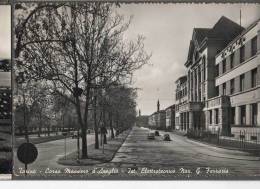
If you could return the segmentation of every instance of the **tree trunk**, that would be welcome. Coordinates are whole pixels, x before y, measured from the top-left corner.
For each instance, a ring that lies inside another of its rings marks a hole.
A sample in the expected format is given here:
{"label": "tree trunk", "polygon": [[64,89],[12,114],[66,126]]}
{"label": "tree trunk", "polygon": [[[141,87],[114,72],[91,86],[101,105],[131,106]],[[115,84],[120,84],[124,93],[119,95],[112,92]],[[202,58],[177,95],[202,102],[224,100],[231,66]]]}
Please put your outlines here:
{"label": "tree trunk", "polygon": [[87,158],[87,152],[86,137],[86,130],[84,125],[82,121],[82,116],[80,108],[80,102],[78,97],[76,97],[76,105],[75,103],[76,110],[78,117],[77,115],[78,119],[78,122],[81,128],[82,145],[82,158]]}
{"label": "tree trunk", "polygon": [[97,98],[95,95],[94,100],[94,124],[95,138],[95,149],[99,149],[99,142],[98,133],[97,118],[96,106],[97,102]]}
{"label": "tree trunk", "polygon": [[40,123],[38,131],[38,137],[41,137],[41,133],[42,123],[42,116],[40,112]]}
{"label": "tree trunk", "polygon": [[107,138],[105,133],[104,135],[104,140],[103,138],[104,144],[107,144]]}
{"label": "tree trunk", "polygon": [[48,124],[47,128],[48,136],[50,136],[50,125]]}
{"label": "tree trunk", "polygon": [[[106,128],[106,116],[105,111],[105,107],[103,104],[103,127]],[[103,137],[103,143],[106,144],[107,144],[106,132],[105,134],[104,132]]]}
{"label": "tree trunk", "polygon": [[109,122],[110,120],[110,125],[111,135],[111,139],[114,139],[115,136],[114,135],[113,124],[112,115],[110,112],[109,120],[110,118]]}
{"label": "tree trunk", "polygon": [[[88,112],[90,97],[90,89],[91,88],[87,87],[86,96],[85,109],[84,118],[84,122],[82,130],[82,158],[85,159],[83,158],[88,158],[87,149],[87,132],[86,132],[88,128]],[[89,82],[87,86],[91,85],[90,84]]]}

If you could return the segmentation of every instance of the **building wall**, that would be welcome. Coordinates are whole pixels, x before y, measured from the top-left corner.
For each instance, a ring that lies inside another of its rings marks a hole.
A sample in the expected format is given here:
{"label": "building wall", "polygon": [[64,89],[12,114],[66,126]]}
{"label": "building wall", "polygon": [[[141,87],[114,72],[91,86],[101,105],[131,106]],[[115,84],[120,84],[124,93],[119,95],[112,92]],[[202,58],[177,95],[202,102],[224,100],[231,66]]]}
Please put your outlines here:
{"label": "building wall", "polygon": [[[227,128],[231,126],[230,131],[233,135],[237,135],[240,131],[244,131],[251,132],[253,128],[253,130],[259,130],[260,126],[260,58],[259,54],[260,50],[260,21],[253,25],[244,32],[243,31],[242,36],[235,39],[222,51],[216,56],[216,65],[218,65],[219,71],[219,75],[216,79],[215,85],[219,88],[219,95],[228,95],[230,99],[230,107],[224,113],[220,119],[221,121]],[[256,39],[254,38],[257,37],[257,47],[256,54],[252,54],[252,39]],[[244,61],[240,61],[240,51],[244,46]],[[253,70],[256,70],[256,80],[253,80],[257,83],[253,86],[252,84],[254,73],[253,75]],[[234,81],[234,91],[235,92],[231,93],[231,82],[232,78]],[[223,63],[226,59],[226,70],[223,74]],[[234,58],[233,61],[233,68],[231,64],[231,59],[232,53]],[[224,93],[223,88],[224,83],[226,86],[226,94]],[[234,117],[231,116],[231,112],[232,108],[234,111]],[[244,81],[244,87],[241,88],[242,82],[240,81]],[[244,75],[244,80],[241,80],[241,75]]]}
{"label": "building wall", "polygon": [[166,121],[165,125],[166,123],[166,128],[167,130],[171,130],[175,128],[175,107],[172,107],[168,108],[165,110],[166,114]]}

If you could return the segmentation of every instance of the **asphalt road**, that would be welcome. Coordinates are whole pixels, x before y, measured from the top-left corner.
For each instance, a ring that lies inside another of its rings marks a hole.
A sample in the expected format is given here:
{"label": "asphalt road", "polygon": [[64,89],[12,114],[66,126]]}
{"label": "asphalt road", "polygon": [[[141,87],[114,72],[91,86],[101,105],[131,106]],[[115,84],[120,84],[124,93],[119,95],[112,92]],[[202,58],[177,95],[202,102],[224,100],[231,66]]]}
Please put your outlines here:
{"label": "asphalt road", "polygon": [[170,170],[175,170],[175,174],[166,174],[165,177],[184,178],[191,178],[200,179],[204,178],[215,179],[260,179],[260,157],[255,157],[248,153],[235,150],[230,150],[216,147],[200,143],[172,133],[168,133],[173,141],[163,141],[163,135],[165,132],[160,131],[161,136],[157,136],[154,140],[148,140],[147,135],[150,129],[134,127],[127,139],[114,158],[112,162],[119,167],[128,167],[128,170],[133,169],[137,169],[137,171],[133,171],[133,173],[138,173],[139,176],[161,178],[161,174],[157,174],[147,173],[146,169],[159,170],[157,169]]}
{"label": "asphalt road", "polygon": [[[62,139],[61,140],[57,140],[38,144],[36,146],[38,150],[38,156],[36,160],[36,161],[31,164],[28,165],[28,169],[31,170],[36,170],[39,172],[44,173],[48,167],[49,168],[53,170],[56,169],[61,169],[65,168],[65,166],[58,164],[57,161],[60,158],[65,155],[65,141],[66,140]],[[66,141],[66,154],[72,153],[72,152],[76,151],[77,147],[77,139],[67,138]],[[14,174],[17,175],[21,175],[21,173],[20,169],[24,169],[24,164],[23,164],[17,159],[16,152],[14,154],[14,165],[15,163],[14,170]],[[87,136],[87,144],[90,145],[94,143],[94,135],[92,134]]]}
{"label": "asphalt road", "polygon": [[[68,168],[78,171],[82,171],[82,173],[76,174],[65,174],[64,179],[168,179],[251,179],[260,179],[260,158],[251,155],[245,152],[220,148],[200,143],[169,132],[172,141],[163,141],[163,135],[165,132],[160,131],[161,136],[157,136],[154,141],[147,139],[147,135],[150,129],[134,127],[127,138],[111,162],[92,166],[71,166]],[[64,155],[64,139],[36,145],[39,151],[39,156],[35,162],[29,165],[29,169],[34,169],[43,171],[50,167],[53,171],[66,168],[67,167],[57,164],[58,158]],[[67,139],[67,154],[76,150],[76,139]],[[23,168],[23,166],[15,157],[15,169],[17,172],[19,168]],[[88,145],[94,143],[94,135],[88,135]],[[44,175],[39,178],[44,180]],[[95,173],[90,172],[96,169]],[[88,170],[88,174],[83,173]]]}

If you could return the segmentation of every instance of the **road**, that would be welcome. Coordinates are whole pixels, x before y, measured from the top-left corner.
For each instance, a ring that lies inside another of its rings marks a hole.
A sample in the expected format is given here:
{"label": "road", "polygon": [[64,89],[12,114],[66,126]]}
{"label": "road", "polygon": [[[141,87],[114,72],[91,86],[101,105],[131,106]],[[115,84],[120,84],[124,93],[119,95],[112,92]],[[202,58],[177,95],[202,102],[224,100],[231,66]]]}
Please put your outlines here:
{"label": "road", "polygon": [[[31,164],[28,165],[28,169],[33,170],[37,169],[36,170],[40,172],[44,172],[47,168],[56,169],[60,168],[60,169],[64,168],[64,166],[57,163],[58,159],[65,155],[65,141],[66,140],[62,139],[60,140],[56,140],[48,142],[37,144],[36,146],[38,150],[38,156],[36,160],[36,161]],[[76,151],[77,147],[77,139],[67,138],[66,141],[66,154],[72,153],[72,152]],[[19,168],[20,168],[24,169],[24,165],[20,162],[19,161],[16,156],[16,153],[14,153],[15,174],[20,175]],[[90,133],[87,138],[88,145],[90,145],[94,143],[94,135]]]}
{"label": "road", "polygon": [[[148,140],[147,135],[150,129],[135,127],[133,128],[126,140],[116,154],[111,162],[107,163],[88,166],[69,166],[70,169],[77,170],[92,170],[96,168],[103,172],[98,174],[75,174],[73,175],[67,174],[64,179],[68,178],[96,179],[183,179],[260,179],[260,158],[251,155],[245,152],[220,148],[200,143],[172,133],[168,133],[172,140],[170,141],[163,141],[163,135],[165,132],[160,131],[161,136],[157,136],[154,140]],[[46,168],[57,169],[64,169],[64,166],[57,164],[58,158],[64,155],[64,140],[55,140],[57,141],[48,142],[36,145],[39,151],[39,156],[35,162],[29,165],[29,169],[46,170]],[[67,139],[67,154],[76,150],[76,139]],[[94,143],[94,136],[89,134],[88,139],[89,145]],[[23,167],[15,157],[15,169]],[[114,170],[119,170],[108,174],[104,172],[113,169]],[[39,178],[44,179],[44,177]]]}
{"label": "road", "polygon": [[[176,174],[167,175],[164,177],[170,177],[181,178],[192,177],[196,179],[207,178],[222,179],[220,178],[239,179],[246,178],[255,179],[260,178],[260,158],[252,156],[248,153],[234,150],[231,150],[215,147],[190,140],[185,137],[170,133],[168,133],[173,141],[164,141],[162,136],[165,132],[160,132],[161,135],[154,140],[148,140],[147,135],[150,129],[134,127],[131,133],[112,161],[118,167],[133,167],[133,170],[137,168],[138,171],[133,171],[135,173],[145,172],[145,168],[159,170],[157,169],[171,170],[175,170]],[[158,178],[162,175],[154,174],[136,174],[139,176],[143,176],[146,178],[153,177]],[[200,173],[196,174],[196,170],[200,170]]]}

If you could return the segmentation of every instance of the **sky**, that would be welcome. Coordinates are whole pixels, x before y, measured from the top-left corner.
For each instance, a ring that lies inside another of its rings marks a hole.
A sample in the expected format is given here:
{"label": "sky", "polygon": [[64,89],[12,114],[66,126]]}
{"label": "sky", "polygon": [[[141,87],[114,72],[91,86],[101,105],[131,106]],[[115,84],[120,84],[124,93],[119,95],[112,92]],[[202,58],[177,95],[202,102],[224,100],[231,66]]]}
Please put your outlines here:
{"label": "sky", "polygon": [[130,40],[134,40],[138,35],[142,35],[146,38],[144,44],[147,52],[152,54],[149,64],[144,66],[139,70],[134,73],[134,81],[133,86],[138,88],[137,109],[140,109],[142,115],[149,115],[157,110],[157,100],[160,100],[161,110],[175,103],[175,81],[181,76],[185,75],[187,70],[184,65],[187,58],[189,45],[192,36],[193,28],[213,27],[221,16],[225,16],[239,24],[240,16],[240,8],[242,13],[241,26],[246,27],[256,20],[260,18],[260,5],[252,4],[177,4],[124,4],[116,11],[120,14],[125,15],[126,19],[131,16],[133,16],[132,22],[124,37]]}
{"label": "sky", "polygon": [[11,9],[9,5],[0,5],[0,59],[6,59],[4,58],[10,59],[11,57]]}

